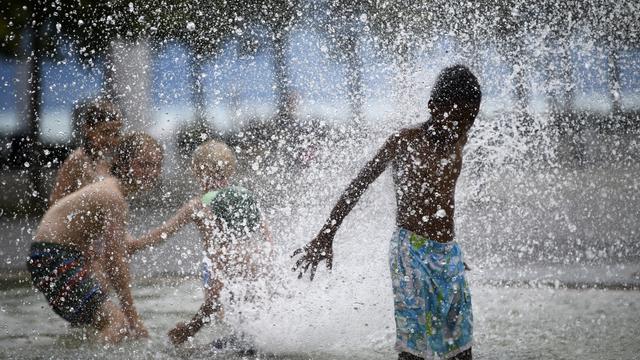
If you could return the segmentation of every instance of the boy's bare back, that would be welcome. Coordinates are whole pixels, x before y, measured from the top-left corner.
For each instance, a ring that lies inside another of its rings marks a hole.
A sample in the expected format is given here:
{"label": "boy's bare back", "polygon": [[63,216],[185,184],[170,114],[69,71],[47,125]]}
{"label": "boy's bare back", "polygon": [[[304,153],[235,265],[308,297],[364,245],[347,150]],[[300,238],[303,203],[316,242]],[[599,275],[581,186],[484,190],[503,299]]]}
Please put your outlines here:
{"label": "boy's bare back", "polygon": [[81,147],[72,152],[62,165],[58,173],[50,198],[50,203],[53,204],[59,200],[85,186],[99,180],[100,176],[109,176],[109,162],[104,159],[91,159]]}
{"label": "boy's bare back", "polygon": [[34,237],[34,241],[43,241],[77,246],[80,251],[86,250],[92,243],[96,239],[104,233],[105,227],[118,223],[120,227],[126,222],[128,207],[124,196],[121,191],[118,180],[111,176],[101,181],[91,184],[61,199],[48,210],[43,217]]}

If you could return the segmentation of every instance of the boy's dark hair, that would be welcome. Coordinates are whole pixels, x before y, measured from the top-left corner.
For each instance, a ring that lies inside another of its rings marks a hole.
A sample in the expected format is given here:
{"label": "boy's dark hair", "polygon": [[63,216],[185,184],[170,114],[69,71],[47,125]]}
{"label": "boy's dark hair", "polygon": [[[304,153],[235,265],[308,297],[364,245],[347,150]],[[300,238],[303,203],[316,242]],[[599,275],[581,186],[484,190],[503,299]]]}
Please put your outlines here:
{"label": "boy's dark hair", "polygon": [[460,65],[455,65],[446,68],[441,71],[434,85],[431,95],[431,101],[438,105],[454,106],[454,104],[460,107],[479,110],[482,95],[480,85],[476,77],[466,66]]}
{"label": "boy's dark hair", "polygon": [[84,101],[77,104],[74,109],[73,116],[76,123],[79,128],[83,128],[92,127],[100,123],[110,121],[122,121],[122,113],[116,105],[109,101],[98,98],[92,100]]}
{"label": "boy's dark hair", "polygon": [[122,180],[127,178],[131,168],[130,165],[131,161],[139,156],[144,156],[140,154],[143,149],[154,149],[162,153],[162,148],[156,140],[148,134],[140,132],[134,132],[123,137],[116,148],[111,168],[111,173],[116,177]]}
{"label": "boy's dark hair", "polygon": [[98,98],[97,99],[85,100],[80,102],[74,106],[72,117],[74,134],[74,143],[81,145],[89,152],[91,145],[85,135],[85,131],[92,128],[96,125],[104,122],[113,121],[123,121],[122,113],[116,105],[109,101]]}

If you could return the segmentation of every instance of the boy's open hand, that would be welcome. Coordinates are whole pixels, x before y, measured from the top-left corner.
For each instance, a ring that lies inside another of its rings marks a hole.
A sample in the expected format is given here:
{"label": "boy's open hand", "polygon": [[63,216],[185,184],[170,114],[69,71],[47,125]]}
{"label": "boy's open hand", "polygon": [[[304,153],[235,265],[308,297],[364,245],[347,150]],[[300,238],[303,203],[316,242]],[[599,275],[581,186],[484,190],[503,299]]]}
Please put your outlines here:
{"label": "boy's open hand", "polygon": [[328,234],[322,231],[316,238],[307,245],[294,251],[292,257],[302,254],[302,255],[296,262],[291,271],[300,271],[298,277],[298,278],[302,278],[303,274],[310,268],[310,280],[313,280],[318,265],[320,261],[325,260],[328,269],[332,268],[333,253],[332,246],[332,237]]}

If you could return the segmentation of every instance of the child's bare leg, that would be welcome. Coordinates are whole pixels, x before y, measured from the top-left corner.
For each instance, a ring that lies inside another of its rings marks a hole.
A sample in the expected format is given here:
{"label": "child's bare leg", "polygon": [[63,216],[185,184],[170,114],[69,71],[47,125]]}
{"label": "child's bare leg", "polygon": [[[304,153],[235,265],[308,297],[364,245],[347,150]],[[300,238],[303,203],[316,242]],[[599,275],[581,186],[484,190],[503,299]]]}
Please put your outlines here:
{"label": "child's bare leg", "polygon": [[103,259],[103,267],[108,278],[109,282],[117,294],[121,304],[122,311],[127,321],[134,336],[139,337],[144,337],[148,336],[148,332],[142,323],[136,310],[133,304],[133,299],[130,287],[131,280],[127,258],[124,245],[118,241],[109,241],[106,245],[106,250]]}
{"label": "child's bare leg", "polygon": [[99,338],[107,343],[112,344],[118,343],[124,339],[124,337],[128,335],[128,323],[126,317],[119,307],[118,307],[110,301],[105,301],[97,312],[94,321],[94,325],[98,330],[98,334]]}
{"label": "child's bare leg", "polygon": [[109,292],[113,290],[108,277],[104,268],[104,264],[106,263],[106,256],[101,256],[95,255],[88,258],[87,263],[92,275],[97,281],[105,292]]}
{"label": "child's bare leg", "polygon": [[461,353],[450,359],[451,360],[472,360],[473,356],[472,355],[472,350],[470,347],[469,349]]}
{"label": "child's bare leg", "polygon": [[[453,357],[447,359],[452,360],[472,360],[472,352],[471,348]],[[416,356],[407,352],[401,352],[398,357],[399,360],[421,360],[424,358]]]}

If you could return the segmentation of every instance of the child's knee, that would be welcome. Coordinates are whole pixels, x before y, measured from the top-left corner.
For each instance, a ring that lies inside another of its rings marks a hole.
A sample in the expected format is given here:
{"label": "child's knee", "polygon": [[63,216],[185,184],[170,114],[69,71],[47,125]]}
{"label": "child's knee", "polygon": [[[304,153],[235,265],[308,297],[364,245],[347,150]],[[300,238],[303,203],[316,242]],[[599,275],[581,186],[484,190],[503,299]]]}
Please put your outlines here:
{"label": "child's knee", "polygon": [[123,340],[127,334],[127,330],[126,327],[122,327],[118,325],[114,324],[108,326],[101,330],[100,329],[99,335],[101,339],[105,342],[109,344],[114,344],[119,342]]}

